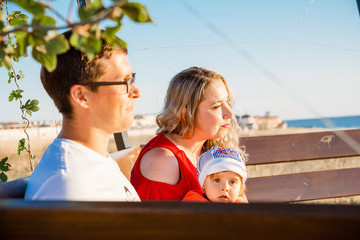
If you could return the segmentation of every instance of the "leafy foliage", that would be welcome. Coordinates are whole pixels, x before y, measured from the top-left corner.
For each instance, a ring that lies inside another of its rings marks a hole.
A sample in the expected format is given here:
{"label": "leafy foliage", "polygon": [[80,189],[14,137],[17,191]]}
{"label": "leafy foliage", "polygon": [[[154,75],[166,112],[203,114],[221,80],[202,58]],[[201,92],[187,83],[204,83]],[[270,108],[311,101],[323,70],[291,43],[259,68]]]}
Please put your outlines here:
{"label": "leafy foliage", "polygon": [[[26,121],[27,125],[24,130],[28,141],[28,147],[26,147],[26,138],[19,139],[17,152],[18,156],[25,149],[29,154],[31,169],[33,169],[32,159],[35,157],[31,153],[29,141],[30,140],[26,130],[30,122],[26,117],[39,110],[39,100],[27,100],[23,105],[22,98],[23,90],[19,88],[18,81],[23,81],[24,75],[20,70],[17,75],[12,63],[14,61],[18,62],[21,57],[27,57],[29,49],[31,49],[31,55],[34,59],[45,67],[50,72],[56,68],[57,60],[56,56],[67,51],[71,46],[85,53],[90,60],[101,50],[102,40],[114,46],[121,46],[126,48],[126,43],[115,35],[121,28],[124,16],[129,17],[132,21],[142,23],[153,22],[145,7],[138,3],[125,0],[112,0],[113,5],[105,8],[101,0],[94,0],[86,6],[79,8],[78,13],[81,22],[71,23],[68,19],[65,26],[59,26],[55,19],[47,15],[46,9],[59,14],[48,5],[38,0],[7,0],[7,2],[12,2],[32,15],[29,17],[18,10],[11,13],[3,10],[4,1],[0,0],[0,67],[6,67],[8,70],[8,83],[16,83],[17,89],[12,91],[9,96],[9,102],[15,100],[20,102],[20,108],[22,112],[22,119]],[[9,170],[10,164],[6,163],[7,156],[0,161],[0,182],[8,181],[5,172]],[[69,41],[61,34],[57,30],[71,28],[73,33]],[[99,22],[108,19],[114,24],[106,27],[103,31],[99,26]]]}
{"label": "leafy foliage", "polygon": [[[0,17],[0,65],[10,69],[11,67],[11,59],[18,59],[23,56],[27,56],[27,51],[31,45],[31,54],[33,58],[47,68],[48,71],[53,71],[56,66],[56,55],[66,52],[69,49],[70,45],[82,51],[91,59],[101,50],[101,41],[103,40],[112,45],[118,45],[126,47],[126,43],[115,35],[121,28],[121,23],[125,15],[133,21],[141,23],[153,22],[145,7],[139,3],[125,0],[113,0],[113,5],[105,8],[101,0],[93,0],[90,4],[83,8],[79,8],[78,14],[81,22],[74,23],[68,22],[66,26],[58,26],[56,20],[46,14],[46,9],[54,11],[49,5],[35,0],[7,0],[14,3],[31,14],[31,19],[17,10],[8,15],[8,24],[5,24],[4,13]],[[57,30],[61,28],[73,28],[73,33],[69,42]],[[110,19],[116,26],[107,26],[104,30],[100,30],[99,23],[106,19]],[[3,36],[8,36],[13,33],[15,40],[12,44]]]}
{"label": "leafy foliage", "polygon": [[8,178],[6,174],[4,173],[8,171],[9,171],[9,170],[11,166],[8,162],[7,164],[8,157],[3,158],[0,162],[0,182],[6,182]]}

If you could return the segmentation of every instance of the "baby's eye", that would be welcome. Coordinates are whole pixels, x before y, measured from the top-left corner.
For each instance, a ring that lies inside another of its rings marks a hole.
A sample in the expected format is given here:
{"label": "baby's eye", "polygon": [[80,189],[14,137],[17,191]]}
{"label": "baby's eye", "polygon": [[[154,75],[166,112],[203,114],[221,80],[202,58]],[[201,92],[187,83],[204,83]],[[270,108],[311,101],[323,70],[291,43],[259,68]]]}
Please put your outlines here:
{"label": "baby's eye", "polygon": [[221,179],[218,178],[214,179],[214,182],[218,182],[217,183],[221,181],[219,180]]}
{"label": "baby's eye", "polygon": [[237,181],[233,180],[231,180],[230,183],[232,185],[237,183]]}

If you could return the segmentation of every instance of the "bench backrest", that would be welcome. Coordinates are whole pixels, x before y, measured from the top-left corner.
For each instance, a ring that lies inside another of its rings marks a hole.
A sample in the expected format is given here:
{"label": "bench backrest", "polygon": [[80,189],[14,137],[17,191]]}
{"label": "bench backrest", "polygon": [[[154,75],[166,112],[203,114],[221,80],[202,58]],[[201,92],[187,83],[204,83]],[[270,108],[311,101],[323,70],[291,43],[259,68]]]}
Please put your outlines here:
{"label": "bench backrest", "polygon": [[[285,174],[273,176],[268,176],[250,177],[247,182],[247,195],[250,202],[293,202],[309,200],[359,195],[360,191],[360,168],[350,168],[348,169],[341,169],[300,173]],[[356,130],[316,132],[308,133],[266,136],[248,137],[241,139],[241,145],[246,146],[246,150],[249,155],[249,160],[246,165],[251,166],[276,163],[293,162],[343,157],[360,156],[358,151],[352,147],[340,137],[344,134],[356,142],[360,144],[360,129]],[[141,149],[142,146],[135,147],[112,153],[110,154],[117,162],[124,175],[129,179],[131,170]],[[5,183],[0,184],[0,198],[23,198],[29,176]]]}
{"label": "bench backrest", "polygon": [[[311,160],[320,160],[334,158],[342,158],[347,157],[360,156],[360,129],[356,130],[334,131],[315,132],[294,134],[266,136],[248,137],[241,139],[241,145],[245,145],[249,156],[248,166],[267,164],[297,162]],[[330,170],[285,174],[274,176],[270,176],[250,178],[247,183],[248,190],[247,194],[249,201],[256,202],[295,202],[309,200],[359,195],[360,193],[360,168],[354,168]]]}

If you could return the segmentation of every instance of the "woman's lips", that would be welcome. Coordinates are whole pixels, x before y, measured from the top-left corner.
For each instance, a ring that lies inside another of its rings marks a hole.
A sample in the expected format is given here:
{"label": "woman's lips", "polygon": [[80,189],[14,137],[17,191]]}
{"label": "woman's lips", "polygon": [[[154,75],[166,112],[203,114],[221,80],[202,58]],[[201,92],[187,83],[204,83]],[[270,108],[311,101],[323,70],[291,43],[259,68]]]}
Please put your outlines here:
{"label": "woman's lips", "polygon": [[230,124],[228,123],[221,126],[221,127],[225,128],[229,128],[230,126]]}

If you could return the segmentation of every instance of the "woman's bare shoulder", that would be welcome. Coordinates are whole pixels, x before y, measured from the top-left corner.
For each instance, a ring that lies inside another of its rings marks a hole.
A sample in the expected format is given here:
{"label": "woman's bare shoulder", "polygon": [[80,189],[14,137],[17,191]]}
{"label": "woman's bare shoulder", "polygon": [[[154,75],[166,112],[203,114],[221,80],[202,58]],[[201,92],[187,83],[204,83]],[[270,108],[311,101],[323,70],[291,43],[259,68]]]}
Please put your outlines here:
{"label": "woman's bare shoulder", "polygon": [[180,176],[179,171],[179,165],[177,160],[174,154],[169,150],[165,148],[155,148],[148,151],[142,156],[140,164],[140,170],[143,176],[149,180],[161,182],[166,183],[173,185],[177,184],[179,180]]}

